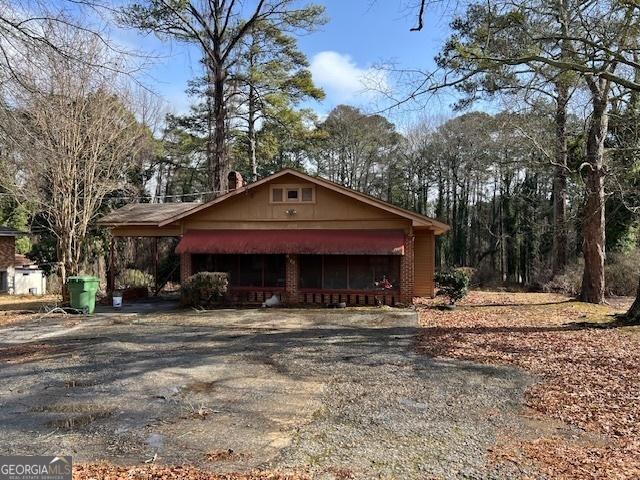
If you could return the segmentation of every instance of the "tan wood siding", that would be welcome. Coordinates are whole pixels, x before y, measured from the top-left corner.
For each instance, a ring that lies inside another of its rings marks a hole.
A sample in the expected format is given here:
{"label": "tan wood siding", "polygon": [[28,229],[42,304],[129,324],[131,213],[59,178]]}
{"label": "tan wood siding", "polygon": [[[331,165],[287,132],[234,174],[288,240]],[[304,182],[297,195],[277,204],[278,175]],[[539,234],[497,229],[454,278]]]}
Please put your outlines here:
{"label": "tan wood siding", "polygon": [[164,227],[150,226],[144,226],[139,226],[113,227],[109,230],[114,237],[153,237],[157,236],[159,237],[168,236],[170,237],[183,235],[179,225],[168,226]]}
{"label": "tan wood siding", "polygon": [[410,222],[404,219],[390,220],[383,219],[379,220],[357,220],[357,219],[337,221],[301,221],[297,222],[293,221],[247,221],[240,219],[236,221],[193,221],[185,222],[184,230],[229,229],[263,229],[267,230],[276,229],[280,230],[297,229],[369,229],[373,230],[380,229],[394,229],[408,231],[410,228]]}
{"label": "tan wood siding", "polygon": [[[300,228],[304,229],[315,228],[378,228],[382,229],[397,228],[408,228],[412,225],[410,220],[359,201],[321,186],[315,186],[315,203],[271,203],[269,197],[271,184],[267,183],[241,195],[230,198],[223,203],[202,210],[184,219],[184,230],[208,228],[277,228]],[[295,185],[296,181],[301,185],[307,185],[290,175],[277,179],[277,184]]]}
{"label": "tan wood siding", "polygon": [[430,297],[434,296],[434,264],[435,242],[434,232],[427,230],[414,230],[415,237],[414,244],[414,259],[415,263],[414,284],[414,295],[420,297]]}

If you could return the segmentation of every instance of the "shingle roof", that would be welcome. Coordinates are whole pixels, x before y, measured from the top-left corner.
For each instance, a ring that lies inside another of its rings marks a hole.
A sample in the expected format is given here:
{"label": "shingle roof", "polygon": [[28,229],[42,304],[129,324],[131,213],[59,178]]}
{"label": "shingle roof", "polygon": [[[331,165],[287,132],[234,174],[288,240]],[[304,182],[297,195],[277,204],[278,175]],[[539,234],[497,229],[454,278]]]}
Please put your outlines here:
{"label": "shingle roof", "polygon": [[187,216],[227,200],[280,177],[284,175],[293,175],[376,207],[390,212],[411,220],[414,226],[432,229],[437,236],[449,230],[449,226],[443,222],[391,204],[357,191],[348,188],[320,177],[313,177],[293,169],[285,169],[267,177],[234,190],[205,203],[185,203],[149,204],[133,204],[127,205],[105,216],[98,223],[99,225],[115,227],[115,226],[152,225],[162,227],[178,221]]}
{"label": "shingle roof", "polygon": [[147,203],[129,204],[113,211],[100,219],[98,223],[105,226],[118,225],[124,224],[131,225],[156,225],[161,222],[176,215],[183,213],[201,204],[196,202],[182,202],[180,203],[165,203],[161,204],[155,203]]}
{"label": "shingle roof", "polygon": [[394,205],[374,197],[317,176],[314,177],[293,169],[286,168],[276,173],[234,190],[205,203],[199,203],[191,211],[179,213],[160,222],[161,227],[216,204],[223,202],[230,198],[257,187],[285,175],[293,175],[309,182],[314,183],[363,202],[412,220],[414,226],[426,227],[432,228],[437,235],[444,233],[451,228],[446,224],[440,221]]}
{"label": "shingle roof", "polygon": [[15,254],[14,259],[14,266],[17,267],[24,267],[28,266],[35,265],[38,263],[34,261],[21,254]]}
{"label": "shingle roof", "polygon": [[25,234],[25,232],[21,232],[17,230],[7,226],[0,225],[0,236],[4,236],[4,237],[8,236],[13,237],[23,235]]}

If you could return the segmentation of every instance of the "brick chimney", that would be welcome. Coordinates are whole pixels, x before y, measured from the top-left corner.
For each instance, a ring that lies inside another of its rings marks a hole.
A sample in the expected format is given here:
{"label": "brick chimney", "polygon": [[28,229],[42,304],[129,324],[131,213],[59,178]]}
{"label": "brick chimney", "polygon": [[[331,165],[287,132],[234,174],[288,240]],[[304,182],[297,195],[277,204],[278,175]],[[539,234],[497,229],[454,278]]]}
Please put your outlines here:
{"label": "brick chimney", "polygon": [[239,172],[235,171],[231,171],[228,175],[228,190],[231,191],[238,189],[244,186],[244,181],[242,176]]}

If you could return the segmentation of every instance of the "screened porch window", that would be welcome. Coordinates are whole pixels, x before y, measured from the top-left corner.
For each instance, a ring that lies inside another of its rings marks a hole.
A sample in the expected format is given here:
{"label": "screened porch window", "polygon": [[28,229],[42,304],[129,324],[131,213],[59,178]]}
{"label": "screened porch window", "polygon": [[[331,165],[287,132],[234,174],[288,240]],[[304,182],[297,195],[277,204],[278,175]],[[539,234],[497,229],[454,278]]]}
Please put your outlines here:
{"label": "screened porch window", "polygon": [[400,256],[338,255],[301,255],[299,261],[300,266],[299,281],[299,289],[350,290],[358,291],[377,290],[381,289],[385,279],[395,290],[399,289],[400,267]]}
{"label": "screened porch window", "polygon": [[229,282],[231,287],[285,287],[285,255],[237,254],[193,254],[192,259],[193,273],[204,271],[210,271],[225,272],[229,274]]}

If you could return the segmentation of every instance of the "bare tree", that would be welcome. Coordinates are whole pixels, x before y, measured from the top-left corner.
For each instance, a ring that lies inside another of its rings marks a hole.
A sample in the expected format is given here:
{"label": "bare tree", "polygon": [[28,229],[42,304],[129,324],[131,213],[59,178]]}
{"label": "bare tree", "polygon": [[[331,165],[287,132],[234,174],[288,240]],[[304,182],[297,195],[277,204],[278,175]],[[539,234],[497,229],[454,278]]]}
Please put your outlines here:
{"label": "bare tree", "polygon": [[55,2],[44,0],[0,0],[0,83],[21,82],[25,63],[34,63],[38,60],[30,54],[35,50],[47,49],[55,52],[62,57],[79,62],[91,62],[96,59],[88,58],[76,49],[76,45],[70,44],[65,39],[51,34],[51,29],[69,29],[82,33],[86,39],[95,42],[115,56],[120,56],[122,61],[105,64],[90,64],[94,67],[99,67],[113,72],[132,76],[141,69],[151,57],[147,54],[122,48],[109,40],[107,32],[107,22],[98,21],[91,24],[86,21],[92,13],[98,19],[102,17],[102,10],[111,8],[103,4],[102,0],[62,0]]}
{"label": "bare tree", "polygon": [[58,50],[41,45],[29,47],[30,61],[13,67],[21,80],[5,84],[3,91],[4,104],[0,114],[0,127],[4,136],[5,150],[1,180],[4,187],[19,199],[31,205],[44,216],[51,232],[57,240],[57,255],[63,284],[69,274],[77,274],[84,250],[88,229],[98,214],[106,196],[125,187],[127,171],[142,143],[144,132],[135,116],[127,106],[126,90],[118,75],[95,65],[118,65],[118,60],[111,57],[108,47],[80,30],[48,23],[45,30],[55,44],[73,45],[76,52],[73,58],[60,54]]}

